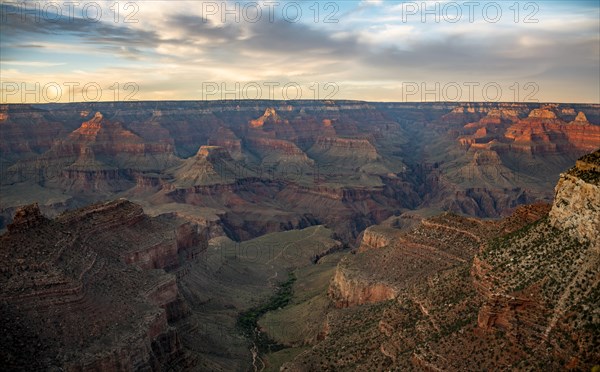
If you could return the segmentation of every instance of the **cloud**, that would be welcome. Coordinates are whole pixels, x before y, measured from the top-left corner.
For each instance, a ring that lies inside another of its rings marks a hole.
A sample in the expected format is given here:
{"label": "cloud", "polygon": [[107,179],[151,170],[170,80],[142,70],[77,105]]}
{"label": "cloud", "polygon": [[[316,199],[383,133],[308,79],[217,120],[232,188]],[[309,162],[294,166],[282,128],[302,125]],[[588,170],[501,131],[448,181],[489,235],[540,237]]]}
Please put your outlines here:
{"label": "cloud", "polygon": [[12,61],[9,60],[0,62],[4,65],[26,66],[37,67],[43,67],[60,66],[66,64],[64,63],[40,62],[34,61]]}
{"label": "cloud", "polygon": [[[537,24],[514,23],[509,12],[504,23],[496,24],[482,21],[451,23],[421,23],[417,16],[412,22],[402,22],[396,3],[355,1],[353,7],[346,5],[337,24],[314,23],[309,10],[300,22],[288,22],[279,15],[272,20],[265,16],[256,22],[238,21],[222,22],[221,11],[206,13],[201,2],[170,2],[155,1],[140,3],[136,23],[128,24],[105,19],[94,24],[80,17],[52,22],[35,22],[31,16],[24,22],[10,5],[2,4],[5,18],[0,26],[2,34],[2,77],[30,79],[69,78],[80,75],[75,70],[84,71],[101,81],[138,81],[148,99],[174,98],[193,98],[203,81],[230,82],[268,81],[337,82],[348,97],[369,100],[374,98],[392,100],[400,98],[394,89],[405,81],[494,81],[526,83],[533,80],[549,87],[540,92],[540,100],[567,101],[576,98],[594,102],[599,100],[600,37],[597,26],[598,9],[586,7],[585,12],[575,7],[568,18],[551,6],[543,7]],[[557,87],[578,84],[578,95]],[[375,86],[380,86],[382,91],[376,94]]]}
{"label": "cloud", "polygon": [[0,31],[3,35],[2,43],[14,47],[18,47],[24,44],[43,46],[40,40],[49,41],[71,40],[75,47],[80,43],[101,45],[107,47],[119,47],[123,46],[134,47],[154,47],[160,38],[155,31],[136,29],[109,22],[93,22],[88,19],[75,16],[71,17],[63,14],[49,12],[36,14],[37,12],[30,13],[24,12],[21,8],[8,4],[1,4],[3,20],[0,24]]}

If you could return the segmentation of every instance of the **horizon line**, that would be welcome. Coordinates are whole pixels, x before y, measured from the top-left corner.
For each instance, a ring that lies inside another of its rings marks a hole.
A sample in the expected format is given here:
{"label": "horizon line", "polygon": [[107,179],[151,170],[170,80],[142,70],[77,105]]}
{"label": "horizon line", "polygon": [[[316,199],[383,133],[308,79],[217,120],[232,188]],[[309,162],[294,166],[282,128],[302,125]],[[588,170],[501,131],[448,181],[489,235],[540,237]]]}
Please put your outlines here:
{"label": "horizon line", "polygon": [[211,103],[219,102],[220,103],[245,102],[276,102],[280,103],[291,102],[346,102],[383,104],[387,103],[392,104],[454,104],[458,105],[471,104],[512,104],[533,105],[540,104],[544,105],[561,104],[588,105],[596,105],[600,106],[600,102],[546,101],[533,102],[511,101],[419,101],[375,101],[351,99],[296,99],[292,100],[276,99],[217,99],[213,100],[191,99],[181,99],[153,100],[144,100],[94,101],[51,102],[0,102],[0,105],[5,106],[10,105],[14,106],[21,105],[37,106],[54,105],[87,104],[134,103],[146,103],[150,102],[154,103],[165,102],[192,102],[196,103],[200,102]]}

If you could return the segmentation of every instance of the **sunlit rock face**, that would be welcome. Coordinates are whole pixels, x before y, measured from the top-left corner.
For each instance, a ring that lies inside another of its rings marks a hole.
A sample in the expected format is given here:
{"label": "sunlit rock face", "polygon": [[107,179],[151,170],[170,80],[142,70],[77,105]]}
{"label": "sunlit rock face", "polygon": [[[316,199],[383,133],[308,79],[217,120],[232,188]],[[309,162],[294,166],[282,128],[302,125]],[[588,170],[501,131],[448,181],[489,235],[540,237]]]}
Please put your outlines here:
{"label": "sunlit rock face", "polygon": [[600,150],[588,155],[577,161],[576,166],[567,172],[562,174],[556,187],[554,203],[550,215],[550,223],[557,228],[567,230],[574,236],[581,240],[591,242],[594,247],[600,248]]}
{"label": "sunlit rock face", "polygon": [[[85,103],[36,107],[5,105],[1,109],[4,119],[0,123],[0,170],[5,196],[0,204],[0,227],[6,227],[17,206],[38,202],[42,211],[54,215],[66,208],[81,206],[117,195],[148,202],[155,208],[172,202],[177,209],[187,204],[217,210],[232,237],[250,237],[265,231],[279,231],[282,227],[317,221],[334,225],[348,241],[354,241],[365,228],[405,209],[430,208],[484,217],[507,216],[517,205],[541,200],[550,201],[557,178],[574,160],[600,143],[600,118],[594,105],[551,105],[508,103],[372,103],[349,101],[246,101],[240,102],[160,102]],[[252,222],[230,219],[232,208],[238,212],[254,210]]]}

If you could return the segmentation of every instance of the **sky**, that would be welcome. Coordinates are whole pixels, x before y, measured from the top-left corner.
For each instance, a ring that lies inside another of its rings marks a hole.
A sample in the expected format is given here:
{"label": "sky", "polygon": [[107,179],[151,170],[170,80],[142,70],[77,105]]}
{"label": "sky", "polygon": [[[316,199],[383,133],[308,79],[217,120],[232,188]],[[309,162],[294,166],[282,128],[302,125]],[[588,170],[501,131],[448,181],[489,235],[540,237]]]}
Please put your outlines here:
{"label": "sky", "polygon": [[123,1],[2,1],[0,17],[0,103],[32,103],[96,101],[257,99],[346,99],[370,101],[417,102],[430,101],[491,101],[600,103],[600,0],[582,1],[396,1],[381,0],[329,1],[300,0],[246,1]]}

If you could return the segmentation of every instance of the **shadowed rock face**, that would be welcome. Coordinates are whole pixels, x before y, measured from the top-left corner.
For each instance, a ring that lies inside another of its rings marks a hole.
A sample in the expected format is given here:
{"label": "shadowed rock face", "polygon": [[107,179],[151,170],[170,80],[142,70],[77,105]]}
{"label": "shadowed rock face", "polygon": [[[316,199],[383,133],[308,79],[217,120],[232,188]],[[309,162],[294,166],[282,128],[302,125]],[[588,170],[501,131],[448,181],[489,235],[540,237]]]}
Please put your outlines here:
{"label": "shadowed rock face", "polygon": [[148,142],[126,128],[121,123],[108,120],[101,112],[96,112],[94,116],[64,138],[55,138],[53,146],[41,155],[19,161],[8,168],[8,179],[17,182],[25,180],[52,188],[62,189],[74,195],[86,195],[90,200],[94,200],[94,195],[110,195],[130,188],[135,185],[136,174],[147,172],[158,172],[175,164],[179,161],[173,154],[173,146],[168,142]]}
{"label": "shadowed rock face", "polygon": [[[35,204],[18,209],[8,232],[0,237],[1,275],[0,296],[3,312],[2,358],[5,368],[26,370],[36,363],[45,369],[58,367],[71,371],[86,369],[111,370],[159,369],[163,366],[185,366],[189,361],[184,351],[177,330],[169,325],[176,311],[178,291],[174,275],[153,269],[172,268],[180,266],[179,257],[192,256],[194,251],[205,247],[198,229],[174,219],[161,218],[151,219],[143,214],[141,207],[124,200],[118,200],[63,214],[53,220],[43,217]],[[35,352],[31,354],[22,345],[34,345]]]}
{"label": "shadowed rock face", "polygon": [[30,204],[32,205],[25,206],[17,210],[13,218],[13,222],[8,225],[8,232],[15,232],[29,229],[34,227],[47,221],[47,220],[41,213],[37,204]]}

